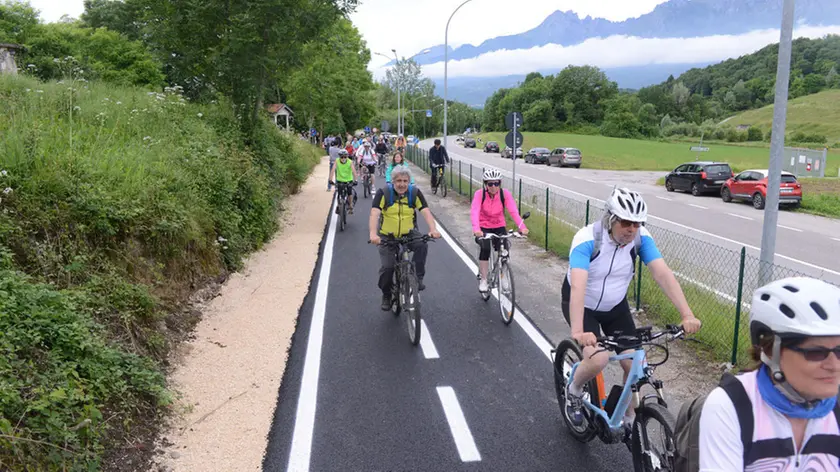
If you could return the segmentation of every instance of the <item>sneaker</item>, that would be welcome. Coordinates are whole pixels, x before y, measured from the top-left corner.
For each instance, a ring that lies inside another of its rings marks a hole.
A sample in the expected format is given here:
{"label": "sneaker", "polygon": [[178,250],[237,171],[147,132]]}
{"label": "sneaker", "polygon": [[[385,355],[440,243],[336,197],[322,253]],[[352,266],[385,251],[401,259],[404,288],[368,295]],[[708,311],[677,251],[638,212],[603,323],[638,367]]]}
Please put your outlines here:
{"label": "sneaker", "polygon": [[565,397],[566,403],[565,407],[568,418],[573,425],[577,427],[581,426],[583,423],[583,411],[582,413],[583,406],[581,397],[572,394],[567,387]]}
{"label": "sneaker", "polygon": [[421,291],[425,290],[426,287],[425,286],[423,282],[423,278],[418,278],[418,290]]}
{"label": "sneaker", "polygon": [[392,303],[391,297],[389,294],[385,294],[383,293],[382,297],[381,306],[381,310],[384,311],[388,311],[391,309]]}
{"label": "sneaker", "polygon": [[481,279],[479,283],[479,287],[478,288],[480,292],[487,292],[489,289],[487,281],[485,279]]}

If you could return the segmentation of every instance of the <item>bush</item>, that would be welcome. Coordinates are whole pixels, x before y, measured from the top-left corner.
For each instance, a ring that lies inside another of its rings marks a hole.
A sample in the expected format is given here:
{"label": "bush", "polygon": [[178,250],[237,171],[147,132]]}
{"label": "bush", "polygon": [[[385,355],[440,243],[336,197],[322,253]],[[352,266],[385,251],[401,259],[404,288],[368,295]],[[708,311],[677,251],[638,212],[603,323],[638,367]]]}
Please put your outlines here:
{"label": "bush", "polygon": [[758,128],[752,125],[747,132],[747,136],[746,140],[751,142],[756,141],[763,141],[763,135],[762,131]]}
{"label": "bush", "polygon": [[675,124],[663,129],[662,136],[674,136],[676,135],[688,137],[700,137],[700,126],[694,123],[685,122],[683,123]]}
{"label": "bush", "polygon": [[250,136],[242,136],[237,116],[229,101],[203,105],[190,104],[173,88],[163,94],[97,83],[44,83],[22,76],[0,76],[0,187],[11,189],[0,201],[0,345],[0,435],[0,463],[14,470],[99,469],[103,453],[116,447],[115,438],[131,434],[134,423],[153,420],[169,399],[159,365],[166,357],[171,339],[190,327],[178,317],[179,307],[195,287],[241,266],[244,255],[265,243],[277,229],[276,216],[283,196],[296,190],[320,155],[317,149],[284,133],[264,119]]}
{"label": "bush", "polygon": [[746,142],[748,137],[747,132],[738,130],[734,128],[729,128],[726,132],[726,138],[725,138],[727,142]]}
{"label": "bush", "polygon": [[801,132],[796,132],[788,136],[788,140],[792,142],[799,143],[826,144],[827,140],[826,136],[817,134],[808,134]]}

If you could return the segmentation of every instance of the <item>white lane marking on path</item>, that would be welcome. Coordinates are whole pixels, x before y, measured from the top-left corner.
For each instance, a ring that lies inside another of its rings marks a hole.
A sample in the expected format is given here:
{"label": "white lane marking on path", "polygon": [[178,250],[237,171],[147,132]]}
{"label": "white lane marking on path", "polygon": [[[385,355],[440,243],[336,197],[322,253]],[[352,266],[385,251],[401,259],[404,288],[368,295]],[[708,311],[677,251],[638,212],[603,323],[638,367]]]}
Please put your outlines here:
{"label": "white lane marking on path", "polygon": [[589,179],[583,179],[587,182],[592,183],[599,183],[599,182]]}
{"label": "white lane marking on path", "polygon": [[[663,218],[648,214],[649,218],[661,221],[683,229],[731,243],[737,245],[742,246],[760,253],[760,248],[746,243],[708,232]],[[604,204],[604,200],[553,184],[542,181],[529,177],[524,178],[536,183],[560,190],[569,194],[577,195],[583,198]],[[774,254],[783,259],[831,274],[840,276],[840,271],[836,271],[788,256],[778,253]],[[465,162],[472,159],[458,154],[452,153],[454,156],[462,158]],[[502,170],[505,173],[510,174],[510,172]]]}
{"label": "white lane marking on path", "polygon": [[667,201],[674,201],[670,198],[660,196],[656,196],[656,198]]}
{"label": "white lane marking on path", "polygon": [[831,238],[835,241],[836,241],[840,242],[840,238]]}
{"label": "white lane marking on path", "polygon": [[732,213],[726,213],[729,215],[738,218],[742,219],[747,220],[753,221],[753,218],[748,217]]}
{"label": "white lane marking on path", "polygon": [[481,457],[478,451],[472,435],[454,391],[453,387],[445,386],[438,386],[437,390],[442,406],[460,457],[463,462],[471,462],[480,461]]}
{"label": "white lane marking on path", "polygon": [[331,204],[330,211],[330,221],[317,288],[310,327],[295,421],[287,471],[292,472],[308,472],[310,467],[312,443],[315,419],[319,373],[321,360],[326,302],[332,262],[335,236],[335,229],[337,218]]}
{"label": "white lane marking on path", "polygon": [[708,208],[700,205],[692,204],[687,204],[690,206],[701,209],[706,210],[708,210]]}
{"label": "white lane marking on path", "polygon": [[[514,315],[514,320],[545,356],[551,362],[551,351],[553,347],[550,343],[536,328],[531,322],[520,310],[516,309]],[[443,238],[456,253],[472,272],[473,274],[477,274],[478,268],[476,264],[462,249],[447,232],[438,225],[438,230],[441,234]],[[495,292],[491,292],[495,298]]]}
{"label": "white lane marking on path", "polygon": [[427,325],[421,317],[421,329],[422,333],[420,339],[420,345],[424,355],[425,359],[438,359],[439,355],[433,342],[430,335],[430,332]]}
{"label": "white lane marking on path", "polygon": [[791,227],[779,224],[777,224],[778,227],[786,229],[797,232],[803,232],[803,230],[796,228]]}

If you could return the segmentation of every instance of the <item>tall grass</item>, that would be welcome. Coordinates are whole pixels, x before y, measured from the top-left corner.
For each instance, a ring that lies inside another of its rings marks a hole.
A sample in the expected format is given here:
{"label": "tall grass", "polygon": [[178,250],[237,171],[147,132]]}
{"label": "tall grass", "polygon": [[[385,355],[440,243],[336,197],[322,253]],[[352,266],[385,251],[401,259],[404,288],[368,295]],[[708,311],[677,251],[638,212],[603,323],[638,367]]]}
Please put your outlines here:
{"label": "tall grass", "polygon": [[265,243],[277,229],[276,215],[283,197],[300,186],[321,153],[307,144],[281,133],[267,119],[250,135],[242,135],[237,110],[226,100],[205,104],[188,103],[175,89],[159,92],[80,81],[42,83],[26,77],[0,76],[0,261],[0,386],[0,470],[93,470],[123,445],[115,439],[132,433],[135,423],[151,422],[166,410],[169,399],[161,369],[172,342],[190,328],[190,321],[178,315],[188,295],[199,286],[241,266],[244,255]]}

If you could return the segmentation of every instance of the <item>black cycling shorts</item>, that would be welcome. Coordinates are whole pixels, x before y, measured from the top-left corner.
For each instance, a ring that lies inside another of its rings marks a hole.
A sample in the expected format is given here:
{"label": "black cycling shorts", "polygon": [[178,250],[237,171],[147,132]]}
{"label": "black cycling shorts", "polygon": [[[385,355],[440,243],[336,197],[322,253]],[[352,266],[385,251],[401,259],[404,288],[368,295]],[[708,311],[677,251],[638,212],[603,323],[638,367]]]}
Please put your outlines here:
{"label": "black cycling shorts", "polygon": [[[636,334],[636,327],[626,297],[623,301],[608,311],[596,311],[585,307],[584,312],[583,328],[585,332],[592,332],[597,336],[601,335],[602,328],[605,336],[616,336],[620,334],[631,335]],[[567,276],[566,275],[561,292],[561,306],[563,314],[568,324],[571,326],[569,301],[571,293],[571,287]]]}
{"label": "black cycling shorts", "polygon": [[368,171],[371,175],[375,173],[376,171],[376,164],[372,164],[370,165],[362,163],[361,166],[367,167]]}

